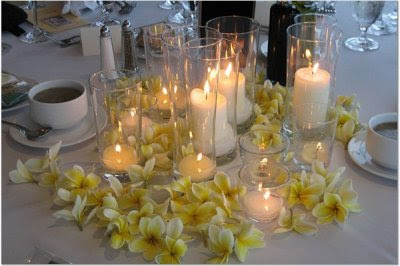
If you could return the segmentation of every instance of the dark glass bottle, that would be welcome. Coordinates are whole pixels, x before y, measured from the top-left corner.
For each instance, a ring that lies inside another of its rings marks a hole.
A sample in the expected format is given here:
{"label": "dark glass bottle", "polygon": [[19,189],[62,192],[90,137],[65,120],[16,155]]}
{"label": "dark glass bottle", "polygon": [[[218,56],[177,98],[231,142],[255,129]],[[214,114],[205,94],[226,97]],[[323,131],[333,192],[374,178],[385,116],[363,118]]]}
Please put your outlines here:
{"label": "dark glass bottle", "polygon": [[286,1],[279,1],[272,5],[270,11],[269,35],[268,46],[267,69],[267,77],[274,84],[278,82],[283,85],[286,85],[286,71],[287,49],[287,35],[286,31],[288,27],[294,23],[294,18],[299,12],[296,8]]}

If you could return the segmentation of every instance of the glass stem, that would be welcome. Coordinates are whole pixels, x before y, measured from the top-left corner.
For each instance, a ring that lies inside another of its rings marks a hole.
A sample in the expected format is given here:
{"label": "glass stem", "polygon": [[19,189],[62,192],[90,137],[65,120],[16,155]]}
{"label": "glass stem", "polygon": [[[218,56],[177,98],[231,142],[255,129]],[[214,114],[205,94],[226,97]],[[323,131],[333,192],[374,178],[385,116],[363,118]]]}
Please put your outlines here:
{"label": "glass stem", "polygon": [[32,1],[32,7],[33,23],[33,27],[34,31],[40,31],[40,29],[38,25],[37,10],[37,1]]}
{"label": "glass stem", "polygon": [[367,44],[368,42],[366,34],[367,29],[368,28],[364,26],[360,26],[361,35],[359,37],[359,41],[360,43]]}

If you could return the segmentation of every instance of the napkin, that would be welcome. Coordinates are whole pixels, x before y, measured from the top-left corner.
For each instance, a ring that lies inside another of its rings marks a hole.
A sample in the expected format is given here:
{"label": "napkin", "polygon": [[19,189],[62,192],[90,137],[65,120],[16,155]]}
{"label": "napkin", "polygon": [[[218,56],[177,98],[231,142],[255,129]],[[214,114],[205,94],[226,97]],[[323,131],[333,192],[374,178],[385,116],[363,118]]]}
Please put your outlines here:
{"label": "napkin", "polygon": [[94,10],[98,7],[98,5],[96,1],[66,1],[62,10],[62,14],[64,15],[65,14],[70,13],[78,17],[81,15],[80,9],[81,10],[87,8]]}

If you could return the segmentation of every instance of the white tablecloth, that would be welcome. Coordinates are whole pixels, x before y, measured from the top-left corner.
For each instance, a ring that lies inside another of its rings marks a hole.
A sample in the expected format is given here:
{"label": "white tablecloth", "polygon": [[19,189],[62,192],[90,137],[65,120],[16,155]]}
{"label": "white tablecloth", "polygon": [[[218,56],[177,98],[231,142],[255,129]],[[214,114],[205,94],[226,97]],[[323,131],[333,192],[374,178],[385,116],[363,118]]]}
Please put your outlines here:
{"label": "white tablecloth", "polygon": [[[266,232],[266,248],[251,251],[246,262],[252,264],[333,264],[389,264],[398,263],[398,219],[397,182],[386,180],[364,171],[354,164],[341,144],[336,143],[331,166],[346,166],[345,176],[352,179],[354,187],[359,194],[359,200],[364,210],[359,214],[350,216],[347,224],[341,228],[334,224],[319,226],[319,231],[316,236],[306,237],[294,233],[285,238],[272,237],[271,230],[277,224],[257,225]],[[35,156],[41,156],[45,151],[23,146],[13,141],[8,134],[8,127],[2,127],[2,263],[23,263],[35,245],[73,263],[145,263],[140,254],[130,253],[127,249],[113,250],[109,247],[107,239],[103,236],[104,232],[93,225],[88,225],[82,233],[73,223],[57,220],[50,215],[58,208],[53,205],[51,191],[33,184],[14,185],[9,181],[8,172],[14,169],[18,158],[24,161]],[[361,121],[366,122],[372,115],[383,112],[396,112],[398,107],[397,96],[398,47],[397,34],[391,36],[375,37],[380,44],[379,50],[368,53],[356,53],[343,48],[337,69],[337,83],[335,95],[356,93],[361,105]],[[80,45],[62,49],[51,41],[38,44],[26,44],[21,42],[13,35],[3,32],[2,41],[12,45],[11,51],[2,56],[2,69],[18,75],[42,81],[61,78],[79,80],[87,83],[90,74],[99,70],[100,62],[97,56],[83,57]],[[136,9],[129,16],[135,27],[163,20],[171,11],[160,10],[157,6],[159,2],[138,2]],[[96,161],[95,140],[92,139],[81,144],[60,150],[64,162],[87,161]],[[359,34],[357,25],[351,15],[352,5],[347,2],[339,2],[337,6],[337,18],[346,38]],[[212,255],[197,241],[189,244],[190,249],[182,261],[186,263],[203,263]],[[2,117],[11,120],[20,112],[28,112],[27,108]],[[239,157],[223,169],[240,164]],[[56,37],[70,36],[79,31],[73,30]],[[230,262],[238,263],[235,258]],[[95,17],[94,13],[88,16]]]}

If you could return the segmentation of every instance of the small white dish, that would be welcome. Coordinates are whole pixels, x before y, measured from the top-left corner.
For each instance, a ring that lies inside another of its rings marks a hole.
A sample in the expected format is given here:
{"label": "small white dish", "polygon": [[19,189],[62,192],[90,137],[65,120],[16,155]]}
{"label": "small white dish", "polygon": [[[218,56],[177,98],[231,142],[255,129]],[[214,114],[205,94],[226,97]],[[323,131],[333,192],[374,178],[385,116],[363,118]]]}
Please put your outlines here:
{"label": "small white dish", "polygon": [[348,152],[352,160],[359,166],[363,169],[371,173],[381,177],[393,180],[398,180],[398,175],[396,170],[392,170],[381,166],[373,161],[371,156],[367,152],[365,147],[366,133],[365,131],[359,133],[351,139],[348,145]]}
{"label": "small white dish", "polygon": [[18,78],[13,75],[10,75],[12,74],[2,72],[2,76],[1,80],[2,86],[4,86],[18,81]]}
{"label": "small white dish", "polygon": [[261,44],[260,49],[262,54],[266,57],[267,57],[268,53],[268,40],[267,40]]}
{"label": "small white dish", "polygon": [[2,109],[2,114],[6,114],[23,108],[29,106],[29,105],[28,101],[24,101],[11,107],[10,108]]}
{"label": "small white dish", "polygon": [[[55,144],[60,140],[62,141],[62,147],[66,147],[75,145],[83,142],[95,136],[96,134],[95,124],[93,111],[91,106],[89,106],[89,109],[85,117],[79,123],[72,127],[67,129],[55,129],[51,131],[48,135],[34,141],[28,140],[19,130],[12,127],[9,128],[9,133],[12,138],[17,142],[24,145],[31,147],[38,148],[49,148]],[[32,126],[33,128],[33,123],[30,119],[28,114],[25,111],[23,114],[16,116],[14,121],[19,124],[27,126],[27,127]],[[103,109],[99,109],[99,117],[102,126],[100,130],[104,129],[107,122],[107,114]]]}

